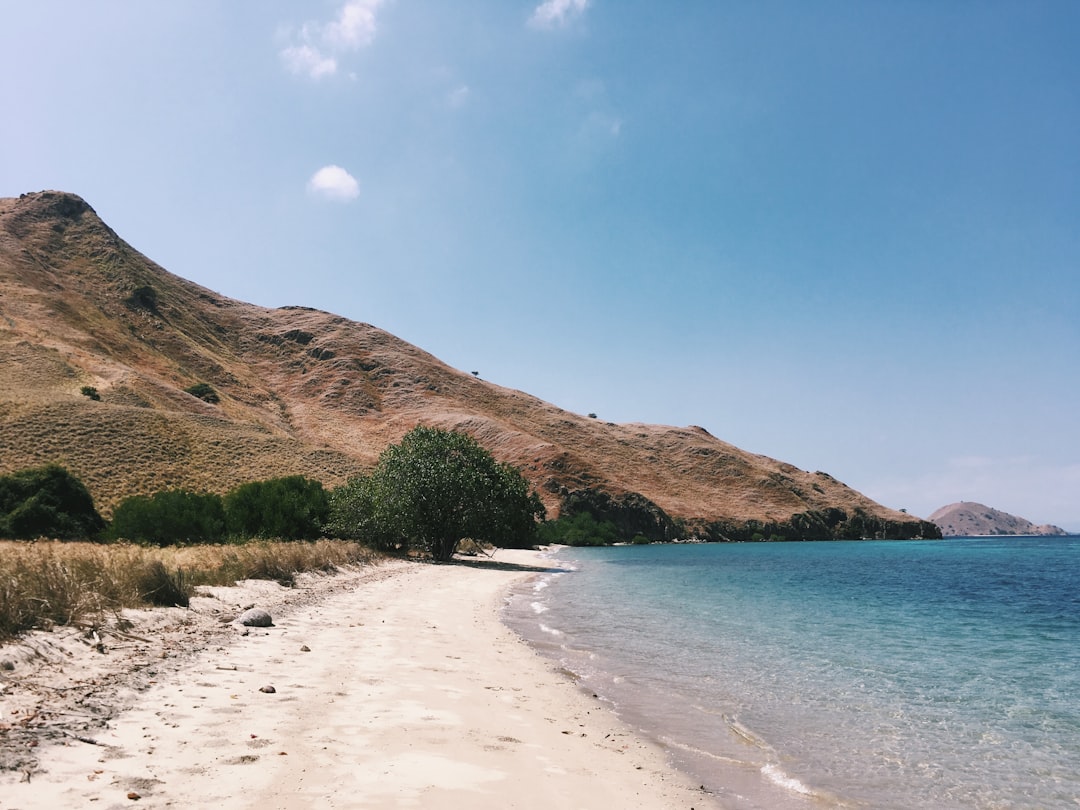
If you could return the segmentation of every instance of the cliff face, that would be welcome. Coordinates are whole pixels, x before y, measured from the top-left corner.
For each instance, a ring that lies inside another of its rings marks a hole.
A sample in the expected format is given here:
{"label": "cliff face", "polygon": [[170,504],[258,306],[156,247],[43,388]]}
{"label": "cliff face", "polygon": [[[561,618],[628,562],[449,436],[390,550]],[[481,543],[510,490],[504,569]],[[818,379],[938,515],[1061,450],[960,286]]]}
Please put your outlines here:
{"label": "cliff face", "polygon": [[973,502],[961,502],[945,506],[937,510],[930,516],[930,520],[941,529],[943,536],[1063,536],[1067,534],[1063,529],[1050,525],[1036,525],[1028,520]]}
{"label": "cliff face", "polygon": [[[269,309],[229,299],[167,272],[122,241],[80,197],[60,192],[43,192],[0,201],[0,365],[4,370],[0,402],[0,473],[56,460],[84,479],[105,514],[126,495],[179,487],[222,492],[243,481],[288,474],[305,474],[332,486],[371,466],[384,448],[419,423],[468,432],[497,457],[520,467],[542,496],[552,516],[564,508],[585,509],[657,540],[693,535],[708,539],[770,537],[939,536],[935,525],[886,508],[821,472],[811,473],[728,445],[701,428],[607,423],[565,411],[525,393],[501,387],[445,365],[431,355],[371,325],[301,307]],[[221,399],[214,405],[184,392],[197,383],[209,383]],[[96,388],[97,400],[80,392]]]}

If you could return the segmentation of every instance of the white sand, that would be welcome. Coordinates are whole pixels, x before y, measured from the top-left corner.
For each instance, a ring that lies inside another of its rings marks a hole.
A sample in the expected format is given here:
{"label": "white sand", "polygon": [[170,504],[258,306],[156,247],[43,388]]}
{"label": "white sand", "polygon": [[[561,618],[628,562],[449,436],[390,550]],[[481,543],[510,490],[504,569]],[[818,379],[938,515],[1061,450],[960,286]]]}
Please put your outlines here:
{"label": "white sand", "polygon": [[[128,694],[129,705],[100,730],[84,732],[96,745],[70,737],[38,748],[38,772],[0,772],[0,809],[99,807],[266,808],[519,808],[619,810],[626,808],[715,808],[715,801],[669,767],[663,751],[631,733],[617,718],[504,627],[496,615],[507,587],[530,573],[502,568],[397,563],[389,576],[354,576],[293,607],[276,607],[274,628],[252,629],[246,637],[235,627],[209,641],[205,633],[208,600],[199,600],[203,634],[193,633],[189,642],[194,652],[167,666],[155,644],[177,644],[177,636],[133,647],[131,655],[156,660],[154,682],[146,691]],[[21,667],[5,675],[0,707],[16,705]],[[545,564],[535,552],[498,551],[496,560],[529,566]],[[77,655],[52,675],[56,689],[77,676]],[[102,655],[91,650],[83,656],[124,656],[122,649]],[[243,602],[236,594],[220,593],[221,600]],[[259,606],[274,602],[268,593]]]}

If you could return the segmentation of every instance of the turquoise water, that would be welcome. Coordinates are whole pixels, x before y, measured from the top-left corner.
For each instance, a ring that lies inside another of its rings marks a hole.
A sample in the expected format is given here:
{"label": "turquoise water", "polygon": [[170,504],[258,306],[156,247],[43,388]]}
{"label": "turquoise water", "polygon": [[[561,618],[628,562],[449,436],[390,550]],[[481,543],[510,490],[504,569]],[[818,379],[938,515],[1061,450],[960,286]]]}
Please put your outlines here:
{"label": "turquoise water", "polygon": [[545,653],[579,675],[586,687],[611,703],[624,718],[667,746],[676,760],[732,809],[825,807],[914,808],[1074,808],[1080,807],[1080,538],[949,539],[945,541],[674,545],[561,550],[556,558],[565,572],[537,577],[510,597],[506,621]]}

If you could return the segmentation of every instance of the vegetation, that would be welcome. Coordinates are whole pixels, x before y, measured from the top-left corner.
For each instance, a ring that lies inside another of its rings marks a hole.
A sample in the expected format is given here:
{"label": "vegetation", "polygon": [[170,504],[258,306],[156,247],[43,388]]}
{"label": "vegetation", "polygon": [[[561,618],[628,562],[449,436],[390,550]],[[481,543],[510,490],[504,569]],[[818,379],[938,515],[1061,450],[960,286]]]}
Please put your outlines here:
{"label": "vegetation", "polygon": [[216,404],[220,401],[220,397],[212,386],[204,382],[200,382],[184,389],[185,392],[202,400],[211,404]]}
{"label": "vegetation", "polygon": [[289,540],[316,539],[322,535],[322,528],[329,515],[328,496],[320,483],[297,475],[241,485],[223,497],[210,493],[195,493],[179,489],[162,491],[149,496],[136,496],[123,500],[115,510],[108,535],[112,539],[120,539],[161,546],[220,541],[227,537],[240,541],[255,538]]}
{"label": "vegetation", "polygon": [[0,536],[15,539],[32,539],[40,537],[50,537],[68,540],[95,538],[107,525],[95,508],[92,497],[82,482],[59,465],[51,464],[41,467],[22,470],[6,476],[0,476]]}
{"label": "vegetation", "polygon": [[539,536],[542,542],[550,544],[561,544],[575,546],[594,546],[611,545],[623,540],[616,526],[611,521],[599,521],[590,513],[583,511],[575,514],[560,516],[557,520],[545,522],[539,529]]}
{"label": "vegetation", "polygon": [[437,561],[449,561],[464,538],[504,547],[525,547],[535,543],[537,520],[544,518],[544,507],[520,471],[508,464],[498,462],[468,434],[419,426],[382,453],[372,474],[355,478],[332,494],[329,531],[336,536],[361,538],[381,549],[418,549],[428,553]]}
{"label": "vegetation", "polygon": [[377,558],[369,548],[353,542],[321,540],[316,542],[252,543],[237,546],[221,545],[157,548],[120,544],[33,542],[0,542],[0,642],[32,629],[71,624],[102,622],[107,614],[130,606],[186,604],[198,585],[231,585],[241,579],[271,579],[290,585],[298,572],[333,570],[339,566],[369,564]]}
{"label": "vegetation", "polygon": [[87,385],[81,387],[80,391],[83,396],[85,396],[94,401],[100,401],[101,397],[96,387]]}
{"label": "vegetation", "polygon": [[144,309],[157,315],[158,297],[156,290],[152,287],[148,285],[136,288],[126,300],[127,305],[133,308],[140,309]]}
{"label": "vegetation", "polygon": [[126,499],[119,504],[114,512],[108,535],[111,539],[121,539],[163,546],[184,543],[197,543],[219,541],[225,536],[226,518],[221,496],[207,493],[194,493],[179,489],[158,492],[150,496],[135,496]]}
{"label": "vegetation", "polygon": [[235,537],[279,538],[289,540],[314,539],[321,536],[329,515],[329,503],[328,496],[321,483],[301,476],[290,476],[241,485],[229,493],[224,500],[226,523],[229,534]]}

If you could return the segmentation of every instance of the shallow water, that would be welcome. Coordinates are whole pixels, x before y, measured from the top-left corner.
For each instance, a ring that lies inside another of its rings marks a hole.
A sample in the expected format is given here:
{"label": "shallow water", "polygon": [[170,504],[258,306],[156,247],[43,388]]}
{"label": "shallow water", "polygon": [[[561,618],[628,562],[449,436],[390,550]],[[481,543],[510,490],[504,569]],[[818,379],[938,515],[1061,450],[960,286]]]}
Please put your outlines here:
{"label": "shallow water", "polygon": [[561,550],[558,557],[568,572],[537,577],[511,596],[506,621],[527,639],[571,670],[629,721],[668,746],[679,765],[693,773],[730,808],[870,807],[875,808],[1075,808],[1080,806],[1080,538],[1005,538],[932,541],[676,545]]}

